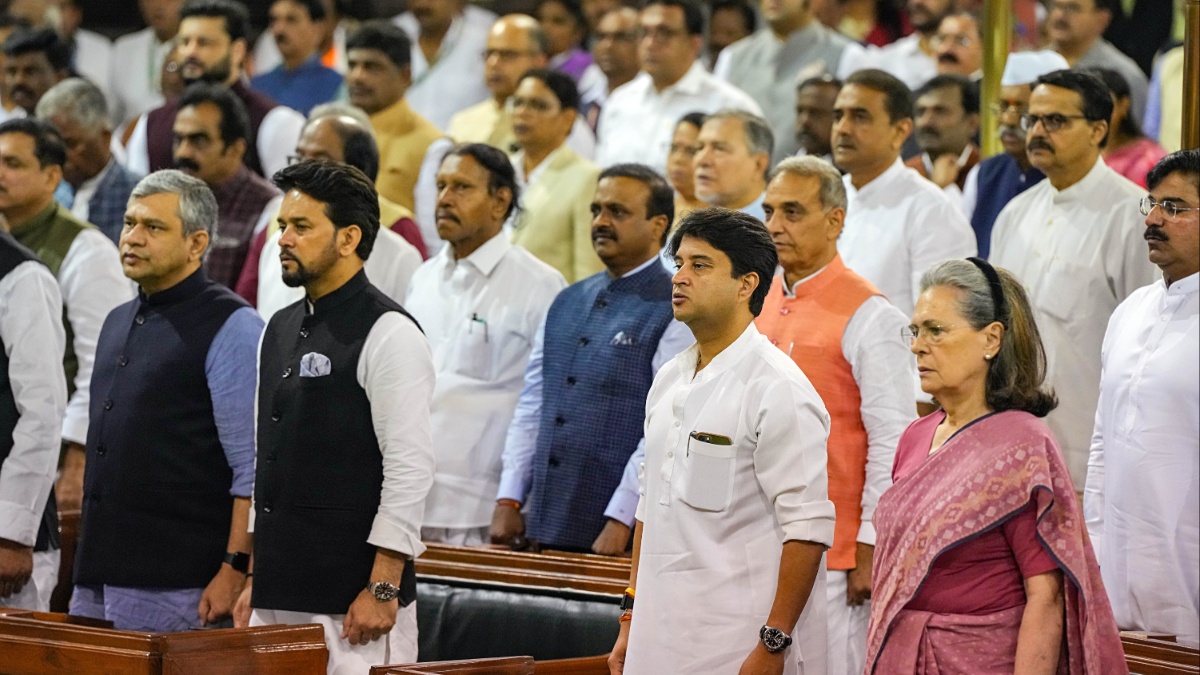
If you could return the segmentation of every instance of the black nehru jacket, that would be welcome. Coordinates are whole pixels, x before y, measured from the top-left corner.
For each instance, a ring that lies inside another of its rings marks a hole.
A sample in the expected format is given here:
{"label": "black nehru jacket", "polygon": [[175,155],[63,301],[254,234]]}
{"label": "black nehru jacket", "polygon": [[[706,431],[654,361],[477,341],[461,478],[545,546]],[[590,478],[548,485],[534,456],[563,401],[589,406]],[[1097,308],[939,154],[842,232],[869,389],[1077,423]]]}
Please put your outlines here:
{"label": "black nehru jacket", "polygon": [[[20,417],[10,379],[8,350],[0,339],[0,466],[7,459],[14,446],[13,434]],[[29,261],[39,261],[34,253],[20,244],[8,232],[0,231],[0,279],[6,276],[18,266]],[[59,548],[56,499],[52,489],[37,534],[34,550],[39,552]]]}
{"label": "black nehru jacket", "polygon": [[171,588],[204,588],[222,565],[230,531],[233,497],[230,493],[232,474],[218,436],[205,369],[210,345],[231,314],[249,304],[198,270],[176,286],[150,296],[143,294],[111,311],[99,336],[92,378],[83,506],[74,577],[75,584]]}
{"label": "black nehru jacket", "polygon": [[[306,298],[277,312],[266,327],[260,354],[254,541],[255,580],[250,604],[256,608],[323,614],[344,614],[369,581],[377,549],[367,541],[380,504],[383,479],[382,453],[373,427],[369,399],[357,379],[359,357],[370,330],[385,312],[399,312],[412,319],[401,307],[369,283],[362,270],[345,285],[316,301],[310,315]],[[328,374],[316,377],[301,377],[301,362],[307,354],[328,358]],[[411,559],[406,565],[401,585],[401,607],[416,599],[415,573]]]}

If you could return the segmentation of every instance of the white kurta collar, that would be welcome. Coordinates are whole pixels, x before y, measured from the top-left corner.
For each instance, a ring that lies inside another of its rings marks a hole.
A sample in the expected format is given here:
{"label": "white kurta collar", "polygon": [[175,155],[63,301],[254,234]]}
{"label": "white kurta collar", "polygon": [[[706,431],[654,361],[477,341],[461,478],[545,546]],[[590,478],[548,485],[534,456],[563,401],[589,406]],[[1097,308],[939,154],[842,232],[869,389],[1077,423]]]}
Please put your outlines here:
{"label": "white kurta collar", "polygon": [[881,174],[858,190],[852,184],[850,175],[846,174],[843,178],[848,194],[851,198],[860,198],[869,199],[873,194],[886,190],[888,186],[909,169],[898,156],[892,165]]}
{"label": "white kurta collar", "polygon": [[513,246],[502,231],[465,258],[460,260],[456,260],[449,245],[445,246],[440,254],[447,273],[451,273],[458,264],[469,264],[485,276],[490,276],[496,267]]}
{"label": "white kurta collar", "polygon": [[752,349],[755,341],[759,338],[760,334],[755,324],[751,322],[745,330],[736,340],[714,357],[704,369],[696,374],[696,367],[699,354],[699,343],[694,343],[676,357],[685,382],[697,384],[718,376],[738,363],[747,352]]}
{"label": "white kurta collar", "polygon": [[1200,292],[1200,273],[1196,273],[1170,284],[1172,285],[1166,286],[1165,279],[1160,280],[1160,284],[1167,287],[1165,289],[1167,295],[1185,295]]}
{"label": "white kurta collar", "polygon": [[1057,190],[1047,178],[1045,182],[1053,197],[1053,204],[1058,205],[1067,205],[1079,201],[1087,200],[1091,198],[1096,187],[1103,179],[1104,174],[1112,171],[1105,163],[1102,158],[1098,156],[1096,162],[1084,177],[1074,184],[1062,190]]}

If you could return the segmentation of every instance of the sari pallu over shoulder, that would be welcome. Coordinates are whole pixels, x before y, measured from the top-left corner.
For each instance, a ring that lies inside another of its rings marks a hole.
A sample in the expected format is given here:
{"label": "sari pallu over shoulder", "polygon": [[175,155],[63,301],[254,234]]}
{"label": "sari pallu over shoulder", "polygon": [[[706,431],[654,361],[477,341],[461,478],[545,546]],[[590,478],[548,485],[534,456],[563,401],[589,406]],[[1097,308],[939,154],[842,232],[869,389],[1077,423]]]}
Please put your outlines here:
{"label": "sari pallu over shoulder", "polygon": [[[871,620],[867,640],[867,673],[892,672],[884,661],[896,655],[913,651],[900,644],[889,645],[885,656],[883,647],[890,640],[924,639],[901,625],[912,623],[900,615],[922,586],[936,558],[942,553],[1004,523],[1035,499],[1038,540],[1064,572],[1065,638],[1059,672],[1074,675],[1128,672],[1118,631],[1070,477],[1058,447],[1046,426],[1033,415],[1016,410],[986,416],[962,429],[909,475],[900,479],[881,498],[873,521],[879,535],[875,554]],[[940,615],[943,621],[923,621],[933,629],[940,623],[953,622],[952,615]],[[994,641],[999,625],[979,628]],[[1009,631],[1019,630],[1019,621],[1003,621]],[[969,625],[961,625],[958,631],[971,630]]]}

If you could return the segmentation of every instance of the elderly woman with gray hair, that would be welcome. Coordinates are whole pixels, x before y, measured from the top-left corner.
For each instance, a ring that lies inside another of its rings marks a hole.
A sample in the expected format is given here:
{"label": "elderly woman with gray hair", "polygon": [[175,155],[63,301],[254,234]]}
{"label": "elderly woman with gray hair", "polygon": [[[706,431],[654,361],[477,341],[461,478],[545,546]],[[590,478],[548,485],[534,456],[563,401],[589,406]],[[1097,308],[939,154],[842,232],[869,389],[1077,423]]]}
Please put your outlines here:
{"label": "elderly woman with gray hair", "polygon": [[911,324],[904,331],[915,354],[921,385],[941,409],[913,423],[900,439],[893,468],[894,486],[882,496],[874,516],[877,535],[872,613],[867,645],[867,673],[944,674],[1127,673],[1117,628],[1084,527],[1079,503],[1058,445],[1041,419],[1058,404],[1054,394],[1044,390],[1045,355],[1025,292],[1012,274],[976,258],[940,262],[924,274]]}

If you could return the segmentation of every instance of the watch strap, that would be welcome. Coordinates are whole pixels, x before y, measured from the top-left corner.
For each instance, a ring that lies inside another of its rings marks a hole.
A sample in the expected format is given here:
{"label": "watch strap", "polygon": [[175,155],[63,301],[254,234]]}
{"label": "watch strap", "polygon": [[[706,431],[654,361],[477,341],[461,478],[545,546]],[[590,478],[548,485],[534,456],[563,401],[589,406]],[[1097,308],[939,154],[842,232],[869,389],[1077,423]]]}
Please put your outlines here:
{"label": "watch strap", "polygon": [[233,569],[244,574],[248,573],[249,569],[250,556],[248,553],[236,552],[226,552],[223,562],[230,565]]}

